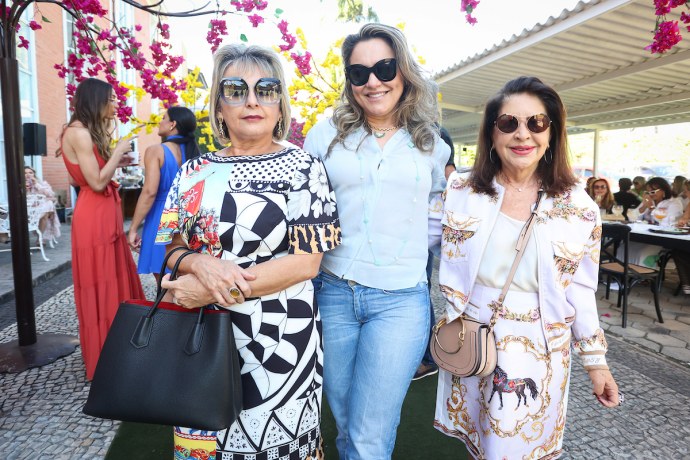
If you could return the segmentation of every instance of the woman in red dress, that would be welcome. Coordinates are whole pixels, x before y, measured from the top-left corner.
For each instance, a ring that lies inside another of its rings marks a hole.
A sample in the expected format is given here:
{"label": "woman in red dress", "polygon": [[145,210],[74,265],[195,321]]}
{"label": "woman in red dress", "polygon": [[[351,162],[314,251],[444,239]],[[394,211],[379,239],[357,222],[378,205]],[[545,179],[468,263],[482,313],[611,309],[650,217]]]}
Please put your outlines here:
{"label": "woman in red dress", "polygon": [[131,150],[129,141],[121,140],[111,149],[111,144],[115,111],[115,96],[111,84],[90,77],[79,84],[73,100],[73,113],[61,136],[61,152],[73,184],[81,187],[73,215],[72,232],[72,264],[75,302],[79,321],[79,333],[87,380],[92,379],[101,349],[120,302],[124,300],[145,298],[124,231],[118,186],[112,179],[116,168],[130,164],[131,158],[126,154]]}

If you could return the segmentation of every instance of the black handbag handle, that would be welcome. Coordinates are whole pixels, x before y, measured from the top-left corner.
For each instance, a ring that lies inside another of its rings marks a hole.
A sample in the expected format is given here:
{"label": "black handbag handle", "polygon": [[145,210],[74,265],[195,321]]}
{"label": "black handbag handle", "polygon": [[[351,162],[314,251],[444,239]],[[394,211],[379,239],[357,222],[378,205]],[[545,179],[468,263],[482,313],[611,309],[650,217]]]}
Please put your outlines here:
{"label": "black handbag handle", "polygon": [[[148,346],[153,327],[153,318],[163,298],[167,292],[167,289],[160,289],[160,281],[159,284],[159,292],[154,303],[145,316],[141,318],[135,329],[130,342],[135,348],[142,348]],[[196,323],[190,332],[184,350],[188,354],[193,354],[199,351],[203,334],[203,320],[205,307],[201,307],[199,310]],[[198,252],[184,248],[176,248],[167,254],[164,262],[164,266],[171,255],[179,249],[185,249],[185,252],[177,259],[171,272],[170,280],[176,279],[180,263],[187,256]]]}
{"label": "black handbag handle", "polygon": [[[181,261],[187,256],[193,254],[197,254],[197,252],[186,248],[176,248],[168,254],[165,261],[167,264],[167,259],[175,252],[179,249],[184,249],[185,251],[177,260],[174,265],[171,271],[170,276],[170,280],[174,280],[177,278],[177,274]],[[152,316],[155,312],[163,298],[167,292],[167,289],[161,289],[160,287],[162,280],[162,275],[159,280],[159,291],[157,294],[156,299],[151,309],[151,310],[147,316]]]}
{"label": "black handbag handle", "polygon": [[[162,266],[159,272],[160,276],[158,277],[157,286],[156,297],[157,299],[161,292],[161,286],[162,278],[164,274],[167,267],[167,264],[170,258],[173,254],[182,250],[185,251],[190,251],[189,249],[183,246],[178,246],[166,254],[163,261]],[[171,274],[171,279],[174,279]]]}

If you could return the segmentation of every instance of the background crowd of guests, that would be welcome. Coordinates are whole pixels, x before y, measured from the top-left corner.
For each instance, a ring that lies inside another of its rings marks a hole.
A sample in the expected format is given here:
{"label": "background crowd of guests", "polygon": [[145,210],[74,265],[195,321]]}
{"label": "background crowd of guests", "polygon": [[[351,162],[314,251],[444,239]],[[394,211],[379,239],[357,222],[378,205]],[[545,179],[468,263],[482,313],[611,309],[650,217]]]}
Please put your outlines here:
{"label": "background crowd of guests", "polygon": [[[652,177],[647,180],[639,175],[631,181],[628,177],[619,179],[619,192],[612,194],[607,179],[593,177],[588,179],[586,187],[589,195],[598,205],[601,212],[610,214],[614,206],[622,206],[622,217],[628,221],[638,220],[670,229],[677,227],[686,228],[690,222],[690,181],[683,176],[676,176],[672,184],[662,177]],[[655,245],[631,242],[629,246],[629,260],[632,264],[658,270],[662,247]],[[690,294],[690,251],[672,250],[671,256],[676,267],[680,282],[680,290],[685,294]]]}
{"label": "background crowd of guests", "polygon": [[[174,427],[175,449],[200,448],[234,458],[275,458],[289,451],[291,460],[323,458],[319,427],[323,388],[337,425],[336,446],[341,459],[391,459],[405,396],[411,380],[437,371],[426,352],[434,316],[430,301],[430,250],[440,251],[439,287],[447,302],[445,314],[448,322],[464,314],[488,323],[494,314],[499,364],[492,378],[462,377],[440,372],[434,424],[438,430],[463,442],[474,459],[520,458],[538,450],[541,457],[555,458],[561,453],[568,399],[572,351],[581,356],[597,401],[608,408],[619,404],[618,388],[604,358],[607,348],[595,305],[602,215],[620,212],[625,220],[641,219],[664,226],[686,226],[690,220],[690,183],[680,175],[671,185],[664,178],[621,178],[615,194],[606,178],[589,178],[584,189],[573,174],[568,156],[565,107],[556,91],[535,77],[520,77],[509,82],[485,104],[474,164],[467,173],[454,173],[452,140],[439,126],[437,85],[423,74],[399,28],[369,23],[343,41],[342,52],[346,81],[332,117],[316,124],[308,133],[303,150],[285,141],[291,121],[289,93],[278,54],[258,46],[226,45],[216,50],[210,98],[211,126],[220,151],[199,154],[194,113],[183,107],[167,107],[157,129],[162,142],[148,147],[144,155],[145,182],[126,235],[114,171],[131,163],[129,140],[113,141],[115,98],[111,85],[92,77],[79,84],[73,102],[74,113],[62,132],[60,151],[73,184],[80,187],[72,224],[73,278],[87,380],[92,378],[100,350],[120,301],[144,297],[130,249],[140,251],[138,274],[153,273],[169,291],[169,300],[185,308],[230,308],[240,356],[244,410],[232,426],[218,432]],[[487,385],[526,385],[530,401],[539,399],[539,410],[506,408],[487,394]],[[26,168],[26,192],[45,196],[44,234],[60,236],[52,189]],[[538,219],[501,311],[494,304],[510,270],[516,248],[530,219]],[[158,273],[164,254],[180,246],[197,252],[182,261],[177,281]],[[684,292],[690,294],[690,253],[673,251]],[[640,245],[630,251],[636,264],[655,264],[659,248]],[[271,435],[274,421],[301,427],[277,442]]]}

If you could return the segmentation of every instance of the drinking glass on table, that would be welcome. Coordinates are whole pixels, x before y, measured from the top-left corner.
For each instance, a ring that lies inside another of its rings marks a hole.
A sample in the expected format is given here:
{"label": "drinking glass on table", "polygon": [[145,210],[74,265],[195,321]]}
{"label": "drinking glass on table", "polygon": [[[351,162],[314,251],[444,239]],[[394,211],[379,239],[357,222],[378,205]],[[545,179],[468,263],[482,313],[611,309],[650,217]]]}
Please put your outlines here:
{"label": "drinking glass on table", "polygon": [[617,217],[617,218],[621,218],[623,214],[623,206],[621,205],[613,205],[612,210],[613,215]]}
{"label": "drinking glass on table", "polygon": [[657,207],[652,211],[652,215],[657,222],[661,225],[663,220],[664,220],[667,215],[667,209],[665,208],[661,208]]}
{"label": "drinking glass on table", "polygon": [[627,220],[630,222],[635,222],[637,221],[639,217],[639,213],[638,209],[634,208],[629,208],[626,214],[627,214]]}

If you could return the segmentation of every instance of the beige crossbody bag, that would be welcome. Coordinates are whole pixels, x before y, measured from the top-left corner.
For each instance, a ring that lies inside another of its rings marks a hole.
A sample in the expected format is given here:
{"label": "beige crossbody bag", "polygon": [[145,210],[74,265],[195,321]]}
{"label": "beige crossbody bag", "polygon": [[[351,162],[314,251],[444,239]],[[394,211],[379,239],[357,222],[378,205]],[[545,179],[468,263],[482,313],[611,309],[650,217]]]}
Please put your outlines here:
{"label": "beige crossbody bag", "polygon": [[476,376],[483,377],[492,373],[496,367],[497,359],[497,350],[493,330],[498,313],[502,309],[503,303],[531,235],[539,205],[543,195],[544,191],[540,188],[534,208],[518,239],[516,247],[517,253],[505,283],[497,301],[491,302],[490,307],[494,310],[489,324],[484,324],[463,314],[451,322],[446,322],[446,318],[442,318],[433,328],[433,339],[430,344],[430,349],[433,359],[439,367],[455,375],[462,377]]}

